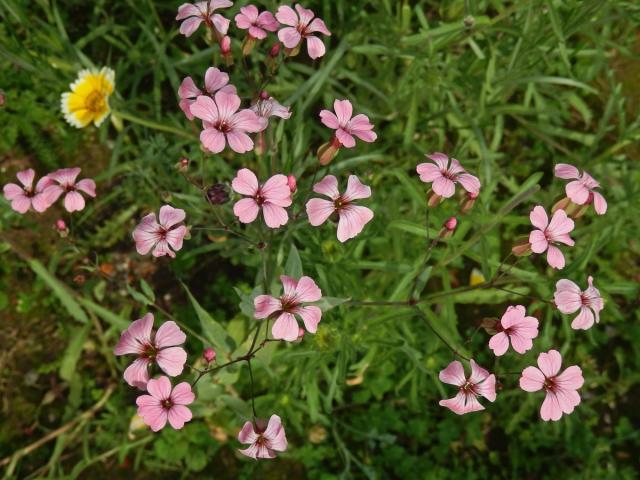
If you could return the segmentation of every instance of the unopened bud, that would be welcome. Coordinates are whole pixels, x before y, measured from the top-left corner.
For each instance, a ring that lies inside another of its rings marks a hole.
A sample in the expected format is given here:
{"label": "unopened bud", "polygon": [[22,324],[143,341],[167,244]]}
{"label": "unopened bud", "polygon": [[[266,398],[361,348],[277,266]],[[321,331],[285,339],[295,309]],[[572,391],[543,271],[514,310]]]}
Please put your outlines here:
{"label": "unopened bud", "polygon": [[302,42],[301,41],[298,45],[292,48],[285,48],[285,55],[288,57],[293,57],[297,56],[300,52]]}
{"label": "unopened bud", "polygon": [[270,96],[269,96],[268,92],[267,92],[263,90],[263,91],[260,92],[260,99],[263,100],[268,100]]}
{"label": "unopened bud", "polygon": [[331,141],[324,144],[318,149],[317,154],[320,164],[324,166],[329,164],[335,157],[338,153],[340,149],[341,145],[338,139],[335,136]]}
{"label": "unopened bud", "polygon": [[430,190],[427,195],[427,203],[428,207],[434,207],[439,204],[442,200],[442,197],[434,192],[433,190]]}
{"label": "unopened bud", "polygon": [[450,217],[444,224],[443,226],[448,230],[450,231],[454,231],[456,229],[457,225],[457,221],[456,217]]}
{"label": "unopened bud", "polygon": [[215,361],[216,357],[216,353],[214,349],[209,347],[210,348],[206,348],[203,352],[203,356],[204,360],[208,363]]}
{"label": "unopened bud", "polygon": [[280,42],[276,42],[272,47],[269,53],[269,56],[273,58],[274,58],[278,57],[281,49],[281,44]]}
{"label": "unopened bud", "polygon": [[465,27],[468,28],[472,28],[475,24],[475,19],[473,16],[469,15],[465,17],[463,21]]}
{"label": "unopened bud", "polygon": [[256,43],[256,38],[255,38],[249,34],[245,38],[243,42],[242,48],[242,52],[244,56],[249,56],[254,47]]}
{"label": "unopened bud", "polygon": [[573,203],[571,201],[568,197],[564,197],[553,205],[551,212],[552,214],[561,209],[566,211],[568,213],[569,206]]}
{"label": "unopened bud", "polygon": [[206,193],[207,199],[211,204],[216,205],[220,205],[225,203],[229,201],[229,193],[228,188],[225,184],[219,183],[209,187]]}
{"label": "unopened bud", "polygon": [[185,157],[184,157],[180,159],[177,165],[177,167],[180,171],[184,171],[188,170],[190,163],[189,159]]}
{"label": "unopened bud", "polygon": [[65,222],[63,219],[57,219],[55,223],[55,227],[57,231],[61,238],[65,238],[69,235],[69,231]]}
{"label": "unopened bud", "polygon": [[298,335],[296,339],[295,341],[294,339],[294,343],[298,343],[301,342],[305,334],[305,330],[303,328],[299,327],[298,330]]}
{"label": "unopened bud", "polygon": [[231,40],[229,36],[224,36],[220,41],[220,47],[221,53],[225,61],[227,66],[233,65],[233,60],[231,48]]}
{"label": "unopened bud", "polygon": [[461,203],[460,209],[461,213],[466,213],[471,210],[475,202],[479,195],[479,193],[477,192],[467,192]]}
{"label": "unopened bud", "polygon": [[522,237],[518,239],[512,249],[512,253],[516,256],[527,256],[532,254],[531,245],[528,237]]}
{"label": "unopened bud", "polygon": [[287,180],[288,185],[291,192],[291,193],[295,193],[297,189],[297,182],[295,176],[291,175],[288,175]]}
{"label": "unopened bud", "polygon": [[499,319],[495,318],[483,318],[481,322],[480,327],[486,331],[490,335],[494,335],[503,329],[502,328]]}

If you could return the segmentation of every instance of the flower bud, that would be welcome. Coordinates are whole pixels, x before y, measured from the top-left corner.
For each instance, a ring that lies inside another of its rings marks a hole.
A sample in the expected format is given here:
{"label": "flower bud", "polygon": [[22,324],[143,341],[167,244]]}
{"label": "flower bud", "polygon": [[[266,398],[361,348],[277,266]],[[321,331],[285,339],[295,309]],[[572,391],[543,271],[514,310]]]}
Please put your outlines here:
{"label": "flower bud", "polygon": [[220,50],[223,57],[227,65],[228,66],[232,65],[233,61],[231,47],[231,40],[229,36],[224,36],[220,41]]}
{"label": "flower bud", "polygon": [[214,349],[209,347],[210,348],[206,348],[203,352],[203,356],[204,360],[208,363],[215,361],[216,357],[216,353]]}
{"label": "flower bud", "polygon": [[512,253],[516,256],[527,256],[532,254],[531,245],[530,245],[528,236],[522,237],[516,240],[516,242],[512,249]]}
{"label": "flower bud", "polygon": [[483,318],[479,327],[483,329],[490,335],[494,335],[501,331],[502,331],[500,320],[496,318]]}
{"label": "flower bud", "polygon": [[473,193],[467,192],[463,199],[461,203],[460,209],[461,213],[466,213],[471,210],[476,200],[479,195],[479,193]]}
{"label": "flower bud", "polygon": [[188,170],[190,163],[189,159],[185,157],[182,157],[179,161],[176,166],[179,171],[183,171],[183,172]]}
{"label": "flower bud", "polygon": [[259,96],[261,100],[268,100],[270,97],[269,93],[263,90],[264,91],[261,91]]}
{"label": "flower bud", "polygon": [[298,335],[296,339],[293,343],[300,343],[302,340],[305,334],[305,330],[303,328],[299,327],[298,330]]}
{"label": "flower bud", "polygon": [[65,222],[63,219],[57,219],[55,223],[55,227],[57,231],[61,238],[65,238],[69,235],[69,231]]}
{"label": "flower bud", "polygon": [[428,207],[434,207],[439,204],[442,200],[442,197],[434,192],[433,190],[430,190],[427,195],[427,203]]}
{"label": "flower bud", "polygon": [[281,44],[280,42],[276,42],[272,47],[269,53],[270,58],[274,58],[278,57],[281,49]]}
{"label": "flower bud", "polygon": [[444,224],[443,226],[448,230],[454,232],[457,226],[457,221],[456,217],[450,217]]}
{"label": "flower bud", "polygon": [[475,24],[475,19],[473,16],[469,15],[465,17],[463,21],[465,27],[468,28],[472,28]]}
{"label": "flower bud", "polygon": [[331,141],[324,144],[318,149],[317,154],[320,164],[324,166],[329,164],[336,156],[340,149],[341,145],[338,139],[335,136]]}
{"label": "flower bud", "polygon": [[229,201],[229,193],[228,188],[225,184],[219,183],[208,188],[206,194],[207,199],[211,204],[216,205],[221,205]]}
{"label": "flower bud", "polygon": [[291,193],[295,193],[297,189],[297,182],[295,176],[291,175],[288,175],[287,180],[288,185],[291,192]]}
{"label": "flower bud", "polygon": [[243,42],[242,49],[243,56],[249,56],[254,47],[256,43],[256,38],[252,37],[249,33],[245,38]]}
{"label": "flower bud", "polygon": [[301,41],[298,45],[292,48],[285,48],[285,55],[288,57],[293,57],[297,56],[300,52],[302,42]]}

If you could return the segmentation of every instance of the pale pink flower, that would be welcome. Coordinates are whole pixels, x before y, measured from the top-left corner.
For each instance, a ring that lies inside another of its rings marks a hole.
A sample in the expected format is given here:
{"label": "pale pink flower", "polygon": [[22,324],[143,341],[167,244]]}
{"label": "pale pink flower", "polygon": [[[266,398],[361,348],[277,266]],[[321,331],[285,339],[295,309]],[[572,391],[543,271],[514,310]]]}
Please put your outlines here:
{"label": "pale pink flower", "polygon": [[236,202],[233,209],[234,213],[242,223],[250,223],[256,220],[261,209],[266,225],[271,228],[277,228],[288,223],[288,214],[284,207],[289,207],[292,202],[287,177],[281,174],[274,175],[261,186],[256,176],[251,170],[244,168],[239,170],[232,182],[232,187],[235,192],[249,197]]}
{"label": "pale pink flower", "polygon": [[260,295],[254,299],[255,319],[263,319],[273,316],[276,320],[272,328],[273,339],[283,339],[291,342],[296,340],[299,335],[299,326],[295,314],[302,318],[306,330],[310,333],[316,333],[318,324],[321,320],[321,309],[313,305],[304,305],[305,303],[319,301],[322,297],[321,290],[310,277],[304,276],[297,280],[282,274],[280,278],[283,285],[283,294],[278,298],[267,295]]}
{"label": "pale pink flower", "polygon": [[272,97],[265,98],[261,98],[249,108],[255,112],[263,126],[264,130],[268,125],[270,117],[275,116],[284,119],[290,118],[291,114],[289,107],[281,105],[279,102]]}
{"label": "pale pink flower", "polygon": [[195,3],[196,4],[184,3],[179,8],[176,20],[184,20],[180,27],[180,33],[188,37],[192,35],[199,27],[203,21],[209,29],[212,25],[219,33],[223,35],[227,33],[229,27],[230,21],[221,15],[215,12],[216,9],[232,7],[233,2],[229,0],[208,0]]}
{"label": "pale pink flower", "polygon": [[135,400],[138,406],[137,413],[150,428],[155,432],[163,429],[168,421],[172,428],[177,429],[182,429],[185,423],[192,419],[192,413],[186,405],[192,404],[195,399],[195,395],[192,390],[191,385],[187,382],[182,382],[178,384],[172,389],[171,382],[167,376],[161,376],[156,379],[152,379],[148,381],[147,386],[148,395],[141,395]]}
{"label": "pale pink flower", "polygon": [[55,183],[47,176],[43,177],[39,180],[34,189],[33,184],[35,177],[35,173],[33,169],[29,168],[16,174],[18,180],[22,185],[11,183],[4,185],[3,190],[5,199],[11,202],[11,208],[17,212],[23,214],[32,208],[37,212],[41,213],[50,207],[52,202],[43,193],[46,188]]}
{"label": "pale pink flower", "polygon": [[262,458],[276,458],[276,452],[284,452],[287,448],[287,441],[284,428],[279,416],[274,414],[269,418],[268,425],[265,419],[255,419],[255,423],[248,421],[245,423],[238,435],[238,442],[250,445],[248,448],[239,450],[241,454],[255,459]]}
{"label": "pale pink flower", "polygon": [[356,143],[354,136],[368,143],[374,142],[377,138],[377,134],[373,130],[374,126],[366,115],[362,114],[358,114],[352,118],[353,112],[353,108],[350,100],[334,100],[334,106],[335,114],[328,110],[322,110],[319,115],[323,124],[329,128],[336,130],[335,136],[342,146],[349,148],[355,147]]}
{"label": "pale pink flower", "polygon": [[525,307],[521,305],[509,306],[496,326],[498,332],[489,340],[489,346],[497,357],[505,354],[509,346],[510,341],[514,351],[522,354],[531,349],[533,344],[532,339],[538,337],[538,329],[539,321],[534,317],[526,315]]}
{"label": "pale pink flower", "polygon": [[554,296],[554,301],[558,309],[565,314],[571,314],[579,310],[580,312],[571,323],[571,327],[576,330],[581,329],[585,330],[591,328],[595,322],[598,323],[600,318],[598,313],[604,308],[604,302],[598,289],[593,286],[593,276],[588,276],[588,287],[585,291],[581,291],[580,287],[570,280],[564,279],[559,280],[556,284],[556,290]]}
{"label": "pale pink flower", "polygon": [[288,26],[278,31],[278,37],[287,49],[295,49],[302,41],[306,39],[309,58],[316,59],[323,56],[326,51],[325,46],[321,39],[311,34],[318,32],[330,37],[331,33],[327,28],[324,22],[319,18],[314,18],[315,14],[312,10],[306,9],[299,4],[295,4],[296,12],[290,6],[280,6],[276,14],[276,19],[282,24]]}
{"label": "pale pink flower", "polygon": [[250,37],[257,39],[263,39],[267,37],[267,32],[275,32],[278,28],[278,23],[272,13],[265,11],[260,13],[257,7],[253,5],[249,5],[240,8],[240,13],[235,16],[236,26],[240,29],[247,30]]}
{"label": "pale pink flower", "polygon": [[238,153],[244,153],[253,149],[254,145],[252,139],[246,134],[258,132],[264,129],[264,125],[253,111],[249,109],[238,110],[242,101],[237,95],[218,91],[213,99],[207,96],[198,96],[196,101],[190,106],[190,111],[194,116],[203,120],[204,129],[200,135],[200,140],[207,150],[213,153],[219,153],[224,150],[227,141],[232,150]]}
{"label": "pale pink flower", "polygon": [[469,193],[476,196],[479,194],[481,186],[479,179],[475,176],[467,173],[458,160],[454,158],[449,159],[448,155],[438,152],[424,155],[435,163],[422,163],[417,166],[417,172],[424,183],[432,183],[432,188],[435,193],[441,197],[445,198],[449,198],[453,196],[455,192],[455,184],[458,183]]}
{"label": "pale pink flower", "polygon": [[308,201],[306,205],[306,211],[311,225],[316,226],[323,224],[334,212],[338,215],[337,237],[340,242],[344,242],[358,235],[364,227],[374,216],[373,211],[368,208],[354,204],[353,200],[369,198],[371,194],[371,188],[361,183],[357,176],[351,175],[348,180],[347,188],[344,194],[340,194],[338,190],[338,183],[336,177],[329,174],[313,186],[313,191],[326,196],[332,200],[315,198]]}
{"label": "pale pink flower", "polygon": [[467,413],[484,410],[484,406],[480,404],[477,397],[481,396],[492,402],[496,399],[495,387],[496,383],[495,375],[491,374],[472,359],[470,360],[471,370],[471,375],[467,380],[462,363],[456,360],[452,362],[443,370],[439,374],[439,378],[442,382],[456,386],[459,390],[457,395],[453,398],[439,401],[439,405],[448,408],[458,415],[462,415]]}
{"label": "pale pink flower", "polygon": [[532,366],[525,368],[520,379],[520,387],[527,392],[534,392],[544,389],[547,394],[540,410],[541,418],[545,421],[551,420],[556,421],[560,419],[563,414],[570,414],[580,402],[580,396],[577,391],[583,385],[584,381],[580,367],[574,365],[569,367],[559,375],[562,359],[560,352],[551,350],[546,353],[542,353],[537,357],[538,368]]}
{"label": "pale pink flower", "polygon": [[114,350],[114,355],[136,355],[137,357],[124,373],[124,379],[130,385],[144,390],[149,380],[149,369],[155,362],[168,376],[176,376],[181,374],[187,358],[186,351],[180,345],[186,341],[186,336],[175,322],[169,321],[162,324],[154,334],[153,329],[154,317],[152,313],[148,313],[141,318],[135,321],[122,333],[119,341]]}
{"label": "pale pink flower", "polygon": [[593,204],[595,210],[598,215],[602,215],[606,213],[607,209],[607,203],[603,196],[594,189],[601,187],[599,183],[584,170],[581,176],[577,168],[568,164],[557,164],[554,170],[555,176],[562,179],[574,179],[566,185],[565,190],[567,197],[574,203],[578,205]]}
{"label": "pale pink flower", "polygon": [[136,249],[139,254],[145,255],[152,251],[152,256],[157,257],[168,255],[173,258],[175,257],[174,250],[179,251],[182,247],[184,238],[187,233],[187,228],[182,223],[185,218],[185,211],[181,209],[176,209],[168,205],[160,207],[158,224],[155,213],[151,213],[145,216],[134,230],[133,234],[133,238],[136,243]]}
{"label": "pale pink flower", "polygon": [[236,87],[230,84],[228,74],[214,67],[209,67],[205,73],[205,90],[204,92],[199,89],[191,77],[186,77],[182,82],[177,93],[180,99],[179,105],[189,120],[193,120],[194,117],[190,110],[190,106],[194,103],[197,97],[203,95],[207,95],[213,97],[218,90],[230,94],[237,94]]}
{"label": "pale pink flower", "polygon": [[82,192],[91,197],[96,197],[96,185],[94,180],[86,178],[79,181],[75,180],[82,170],[78,167],[73,168],[63,168],[47,175],[55,183],[45,189],[44,194],[48,201],[52,204],[64,193],[64,207],[69,212],[80,211],[84,209],[85,205],[84,197],[78,192]]}
{"label": "pale pink flower", "polygon": [[541,206],[536,206],[530,214],[530,220],[532,224],[536,229],[531,232],[529,236],[529,242],[534,253],[542,253],[547,251],[547,259],[548,263],[552,268],[561,269],[565,267],[565,260],[564,256],[556,244],[561,243],[571,246],[575,244],[574,240],[568,235],[574,228],[574,221],[568,217],[565,211],[561,209],[555,212],[550,223],[545,209]]}

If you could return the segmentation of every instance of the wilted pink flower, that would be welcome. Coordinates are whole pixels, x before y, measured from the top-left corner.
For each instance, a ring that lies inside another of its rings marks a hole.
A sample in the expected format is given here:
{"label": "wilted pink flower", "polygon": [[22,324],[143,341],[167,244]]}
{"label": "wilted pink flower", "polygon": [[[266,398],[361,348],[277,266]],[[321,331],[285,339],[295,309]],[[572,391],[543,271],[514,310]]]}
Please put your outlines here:
{"label": "wilted pink flower", "polygon": [[283,294],[278,298],[267,295],[260,295],[254,299],[255,319],[263,319],[273,316],[277,318],[272,328],[273,339],[283,339],[287,341],[294,341],[298,338],[299,328],[295,315],[302,318],[306,330],[310,333],[316,333],[318,324],[321,320],[321,309],[316,306],[302,304],[308,302],[315,302],[321,299],[322,295],[321,290],[310,277],[304,276],[297,280],[282,274],[280,278],[283,285]]}
{"label": "wilted pink flower", "polygon": [[291,192],[288,185],[287,177],[281,174],[274,175],[266,181],[263,185],[259,185],[257,177],[251,170],[244,168],[239,170],[232,182],[232,187],[234,191],[251,198],[244,198],[235,203],[233,210],[235,214],[242,223],[250,223],[255,221],[261,209],[266,225],[271,228],[277,228],[288,223],[288,215],[284,207],[290,206],[292,202],[291,197]]}
{"label": "wilted pink flower", "polygon": [[268,125],[270,117],[275,116],[284,119],[290,118],[291,114],[289,107],[284,106],[272,97],[267,97],[266,99],[260,98],[255,104],[251,106],[251,110],[255,112],[263,126],[264,130]]}
{"label": "wilted pink flower", "polygon": [[436,195],[447,199],[455,194],[455,184],[459,183],[468,193],[478,196],[481,185],[478,178],[466,172],[457,159],[453,158],[449,159],[448,155],[438,152],[426,155],[424,155],[435,163],[422,163],[417,166],[417,172],[424,183],[432,183],[432,188]]}
{"label": "wilted pink flower", "polygon": [[250,445],[247,449],[238,450],[241,454],[255,459],[262,458],[276,458],[276,452],[284,452],[287,448],[287,441],[280,417],[274,414],[270,418],[268,423],[263,419],[256,419],[255,423],[248,421],[245,423],[238,435],[238,442]]}
{"label": "wilted pink flower", "polygon": [[545,421],[551,420],[556,421],[560,419],[563,414],[570,414],[580,402],[580,396],[577,391],[583,385],[584,381],[580,367],[574,365],[569,367],[559,375],[562,359],[560,352],[551,350],[546,353],[542,353],[537,357],[538,368],[532,366],[525,368],[520,379],[520,387],[527,392],[534,392],[544,389],[547,394],[540,410],[541,418]]}
{"label": "wilted pink flower", "polygon": [[262,39],[266,38],[268,32],[275,32],[278,28],[278,23],[272,13],[265,11],[260,14],[257,7],[253,5],[249,5],[240,8],[240,13],[235,16],[236,25],[239,29],[248,30],[248,34],[255,39]]}
{"label": "wilted pink flower", "polygon": [[574,228],[574,221],[568,217],[565,211],[561,209],[555,212],[550,223],[545,209],[541,206],[536,206],[530,214],[530,220],[532,224],[536,229],[531,232],[529,236],[529,242],[534,253],[542,253],[547,251],[547,259],[548,263],[552,268],[561,269],[565,267],[565,260],[562,253],[556,244],[561,243],[571,246],[575,244],[574,240],[568,235]]}
{"label": "wilted pink flower", "polygon": [[509,306],[499,322],[496,325],[497,333],[489,340],[489,346],[497,357],[505,354],[509,346],[509,341],[516,352],[523,354],[532,348],[532,339],[538,337],[538,320],[534,317],[526,315],[525,307],[521,305]]}
{"label": "wilted pink flower", "polygon": [[310,224],[317,227],[322,224],[335,212],[339,216],[337,232],[337,237],[340,242],[344,242],[358,235],[364,227],[374,216],[373,211],[366,207],[352,204],[354,200],[368,198],[372,195],[370,187],[361,183],[357,176],[353,175],[349,177],[346,192],[341,195],[338,190],[338,182],[334,175],[329,175],[313,186],[313,192],[325,195],[332,200],[328,200],[315,198],[308,201],[306,205],[306,209]]}
{"label": "wilted pink flower", "polygon": [[555,176],[562,179],[574,179],[574,181],[568,183],[565,188],[566,195],[572,202],[578,205],[593,204],[595,210],[598,215],[602,215],[606,213],[607,209],[607,202],[600,193],[594,190],[600,187],[599,183],[584,170],[581,176],[576,167],[568,164],[557,164],[554,170]]}
{"label": "wilted pink flower", "polygon": [[347,148],[353,148],[356,143],[354,136],[368,143],[374,142],[377,138],[377,134],[373,131],[374,125],[370,123],[369,118],[363,114],[359,114],[352,118],[353,110],[352,103],[348,100],[334,100],[334,106],[335,114],[328,110],[322,110],[319,115],[323,124],[329,128],[336,130],[335,136],[341,145]]}
{"label": "wilted pink flower", "polygon": [[82,170],[78,167],[73,168],[63,168],[47,175],[48,177],[56,183],[46,188],[44,194],[48,201],[52,204],[64,193],[64,207],[68,212],[79,211],[83,210],[85,206],[85,201],[83,197],[79,192],[83,192],[91,197],[96,197],[96,185],[93,179],[83,179],[76,182],[77,177]]}
{"label": "wilted pink flower", "polygon": [[136,249],[139,254],[145,255],[153,249],[152,255],[156,257],[167,255],[173,258],[176,256],[173,250],[178,251],[182,248],[184,238],[187,233],[187,228],[181,224],[185,218],[185,212],[181,209],[175,209],[169,205],[165,205],[160,208],[159,215],[159,223],[157,222],[155,213],[151,213],[145,216],[134,230],[133,237],[136,243]]}
{"label": "wilted pink flower", "polygon": [[218,90],[230,94],[237,94],[236,87],[229,84],[229,78],[228,74],[214,67],[210,67],[206,70],[205,77],[205,92],[201,91],[196,85],[191,77],[186,77],[181,84],[178,93],[180,100],[179,105],[189,120],[193,120],[194,117],[189,108],[195,101],[198,96],[205,94],[213,97]]}
{"label": "wilted pink flower", "polygon": [[294,49],[300,45],[303,40],[306,39],[309,58],[316,59],[323,56],[326,50],[322,40],[311,34],[318,32],[328,36],[332,35],[324,23],[320,18],[314,18],[314,12],[301,6],[300,4],[295,4],[296,13],[290,6],[280,6],[276,14],[276,19],[282,24],[288,26],[278,31],[278,37],[287,49]]}
{"label": "wilted pink flower", "polygon": [[559,280],[556,284],[556,290],[554,296],[554,301],[558,309],[565,314],[571,314],[579,310],[579,315],[571,322],[571,327],[576,330],[581,329],[585,330],[591,328],[595,322],[599,323],[599,312],[604,308],[604,302],[598,289],[593,286],[593,276],[588,276],[588,287],[584,292],[572,281],[565,279]]}
{"label": "wilted pink flower", "polygon": [[464,369],[461,363],[456,360],[452,362],[443,370],[439,374],[439,379],[445,383],[457,386],[459,390],[458,394],[453,398],[439,401],[439,405],[448,408],[459,415],[486,409],[477,399],[478,396],[483,396],[492,403],[496,397],[495,386],[496,380],[494,375],[478,365],[472,358],[470,361],[471,369],[471,376],[467,379],[464,373]]}
{"label": "wilted pink flower", "polygon": [[152,313],[148,313],[140,319],[136,320],[122,333],[119,341],[114,350],[116,356],[132,354],[138,356],[124,372],[124,379],[130,385],[144,390],[149,378],[149,369],[155,362],[168,376],[176,376],[181,374],[187,358],[186,351],[180,345],[186,341],[186,336],[174,321],[168,321],[162,324],[154,335],[153,329],[154,317]]}
{"label": "wilted pink flower", "polygon": [[236,95],[218,91],[213,99],[207,96],[199,96],[195,102],[191,105],[190,110],[193,115],[203,120],[204,129],[200,135],[200,139],[206,149],[214,153],[219,153],[225,148],[227,140],[231,149],[238,153],[244,153],[252,150],[254,145],[252,140],[246,132],[254,133],[262,130],[264,125],[253,111],[249,109],[238,110],[242,100]]}
{"label": "wilted pink flower", "polygon": [[152,379],[148,381],[147,386],[148,395],[141,395],[135,400],[138,406],[137,413],[155,433],[165,427],[167,419],[172,428],[177,429],[183,428],[184,424],[192,419],[192,414],[190,410],[186,405],[192,404],[195,399],[195,395],[192,391],[191,385],[187,382],[182,382],[178,384],[172,389],[171,383],[168,377],[162,375],[156,379]]}
{"label": "wilted pink flower", "polygon": [[214,27],[216,31],[223,35],[227,33],[229,27],[230,21],[221,15],[215,12],[216,9],[232,7],[233,2],[229,0],[206,0],[194,4],[184,3],[179,8],[176,20],[184,20],[180,27],[180,33],[188,37],[192,35],[198,28],[203,21],[208,28]]}
{"label": "wilted pink flower", "polygon": [[37,183],[34,190],[33,185],[35,174],[34,170],[29,168],[16,174],[17,177],[22,186],[12,183],[4,184],[3,191],[5,199],[11,202],[11,208],[17,212],[23,214],[33,207],[36,212],[43,212],[51,206],[51,202],[43,193],[46,188],[55,183],[47,176],[41,178]]}

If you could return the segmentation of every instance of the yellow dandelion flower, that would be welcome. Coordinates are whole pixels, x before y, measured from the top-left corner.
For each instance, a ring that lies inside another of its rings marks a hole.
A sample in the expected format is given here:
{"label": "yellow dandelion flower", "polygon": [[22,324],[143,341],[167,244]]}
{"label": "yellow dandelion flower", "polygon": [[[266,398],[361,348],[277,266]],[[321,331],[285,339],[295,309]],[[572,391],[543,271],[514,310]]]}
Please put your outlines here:
{"label": "yellow dandelion flower", "polygon": [[83,128],[92,123],[96,126],[100,125],[110,113],[108,98],[113,92],[115,84],[115,73],[111,68],[104,67],[99,70],[83,70],[79,72],[77,80],[70,85],[71,92],[62,93],[61,106],[66,122],[78,128]]}

